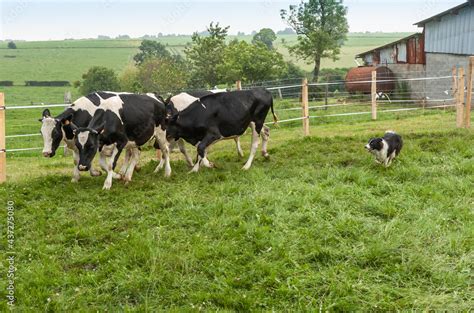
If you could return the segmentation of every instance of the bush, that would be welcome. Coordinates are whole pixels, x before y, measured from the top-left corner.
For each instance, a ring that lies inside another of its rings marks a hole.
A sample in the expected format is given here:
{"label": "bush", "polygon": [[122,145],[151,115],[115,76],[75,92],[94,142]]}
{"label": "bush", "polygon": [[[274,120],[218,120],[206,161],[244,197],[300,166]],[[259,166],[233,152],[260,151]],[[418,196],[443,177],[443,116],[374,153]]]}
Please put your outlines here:
{"label": "bush", "polygon": [[17,48],[16,44],[12,41],[8,42],[8,48],[11,49],[17,49]]}
{"label": "bush", "polygon": [[13,81],[0,81],[0,86],[13,86]]}
{"label": "bush", "polygon": [[99,91],[117,91],[119,88],[119,82],[116,73],[111,69],[104,67],[96,66],[89,69],[87,73],[82,76],[83,79],[80,83],[79,90],[81,94],[86,95],[92,92]]}
{"label": "bush", "polygon": [[138,82],[142,89],[142,92],[158,92],[162,94],[170,92],[172,93],[186,88],[189,76],[189,71],[185,62],[177,60],[176,58],[147,58],[139,68],[138,73]]}
{"label": "bush", "polygon": [[139,70],[136,66],[128,65],[124,70],[120,76],[119,80],[120,88],[123,91],[132,92],[137,93],[142,92],[142,88],[141,84],[139,80]]}
{"label": "bush", "polygon": [[30,87],[34,86],[34,87],[38,86],[47,87],[53,87],[71,86],[70,82],[68,81],[25,81],[25,86]]}

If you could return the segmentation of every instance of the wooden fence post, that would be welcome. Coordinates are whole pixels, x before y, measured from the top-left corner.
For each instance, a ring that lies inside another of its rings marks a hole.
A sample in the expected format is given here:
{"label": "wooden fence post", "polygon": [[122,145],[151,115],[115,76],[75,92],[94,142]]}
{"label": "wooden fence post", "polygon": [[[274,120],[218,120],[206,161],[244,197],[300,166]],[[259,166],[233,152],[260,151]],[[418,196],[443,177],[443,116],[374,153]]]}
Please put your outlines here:
{"label": "wooden fence post", "polygon": [[377,72],[376,71],[372,71],[372,80],[371,85],[372,101],[371,108],[372,116],[372,120],[376,120],[377,118],[377,76]]}
{"label": "wooden fence post", "polygon": [[310,135],[309,114],[309,98],[308,85],[308,81],[306,77],[303,81],[302,86],[302,108],[303,126],[304,136],[308,136]]}
{"label": "wooden fence post", "polygon": [[469,69],[469,75],[467,87],[467,95],[465,111],[465,127],[470,129],[471,125],[471,107],[472,99],[474,71],[474,56],[470,56]]}
{"label": "wooden fence post", "polygon": [[456,105],[458,90],[458,79],[457,66],[453,66],[452,71],[452,88],[451,93],[454,99]]}
{"label": "wooden fence post", "polygon": [[242,90],[242,85],[240,80],[236,81],[236,90]]}
{"label": "wooden fence post", "polygon": [[465,86],[465,75],[464,68],[460,67],[458,73],[457,91],[456,110],[456,126],[461,129],[464,125],[464,104],[465,96],[464,92]]}
{"label": "wooden fence post", "polygon": [[0,184],[6,182],[6,147],[5,126],[6,123],[5,108],[4,93],[0,93]]}

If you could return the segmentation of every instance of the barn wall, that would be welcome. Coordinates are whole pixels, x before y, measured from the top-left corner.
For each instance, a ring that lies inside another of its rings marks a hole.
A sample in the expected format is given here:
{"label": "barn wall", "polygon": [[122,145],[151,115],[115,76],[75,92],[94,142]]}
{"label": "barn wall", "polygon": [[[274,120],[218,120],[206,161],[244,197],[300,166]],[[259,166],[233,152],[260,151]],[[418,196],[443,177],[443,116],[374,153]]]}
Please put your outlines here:
{"label": "barn wall", "polygon": [[435,53],[470,54],[474,54],[474,6],[468,6],[460,10],[458,15],[448,15],[442,16],[440,21],[433,20],[425,24],[425,40],[426,44],[425,51],[431,53]]}
{"label": "barn wall", "polygon": [[[426,67],[422,64],[388,64],[388,68],[394,73],[397,79],[404,79],[421,77],[425,77],[425,71]],[[411,99],[419,99],[423,97],[422,93],[425,89],[425,81],[407,81],[411,92]]]}
{"label": "barn wall", "polygon": [[[426,53],[426,77],[438,77],[451,75],[453,66],[463,67],[467,70],[469,62],[469,57],[460,55],[436,53]],[[444,92],[446,90],[451,90],[452,86],[452,81],[448,79],[446,80],[432,80],[426,81],[426,92],[429,97],[433,99],[437,99],[448,98]]]}

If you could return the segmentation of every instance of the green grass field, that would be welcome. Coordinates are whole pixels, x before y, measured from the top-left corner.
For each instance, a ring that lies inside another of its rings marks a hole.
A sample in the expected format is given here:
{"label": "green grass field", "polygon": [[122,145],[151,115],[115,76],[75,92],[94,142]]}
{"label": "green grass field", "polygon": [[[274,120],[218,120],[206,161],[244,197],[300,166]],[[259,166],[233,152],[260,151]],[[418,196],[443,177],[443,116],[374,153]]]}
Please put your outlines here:
{"label": "green grass field", "polygon": [[[271,126],[270,161],[258,156],[250,172],[241,171],[244,161],[238,158],[232,141],[214,145],[209,157],[219,168],[191,175],[180,153],[172,154],[173,177],[167,179],[153,172],[156,162],[151,147],[143,149],[140,170],[128,186],[116,180],[110,192],[101,191],[105,176],[93,178],[84,174],[78,184],[71,184],[72,158],[59,154],[51,159],[42,158],[39,151],[7,153],[8,183],[0,187],[0,199],[15,202],[15,293],[18,312],[129,311],[143,312],[168,311],[289,311],[470,311],[474,305],[472,282],[473,254],[474,156],[474,131],[455,129],[455,113],[451,110],[423,110],[411,112],[379,113],[378,121],[370,121],[370,114],[340,117],[324,117],[329,114],[371,111],[368,104],[310,111],[321,118],[311,120],[311,136],[303,139],[300,121]],[[7,50],[0,42],[0,80],[14,80],[18,85],[27,80],[77,80],[91,66],[102,65],[121,71],[136,52],[140,40],[75,40],[50,42],[18,42],[18,50]],[[404,136],[405,148],[389,170],[377,165],[363,147],[369,138],[381,135],[388,129],[394,129]],[[7,105],[26,105],[32,103],[62,103],[64,91],[71,90],[75,99],[80,95],[71,87],[31,87],[0,87],[5,92]],[[407,34],[351,34],[337,63],[326,60],[323,67],[352,67],[355,54],[400,38]],[[41,109],[7,111],[7,135],[39,133]],[[40,136],[7,139],[7,149],[43,146]],[[301,111],[281,111],[299,105],[297,99],[275,102],[280,120],[299,117]],[[164,43],[181,52],[190,37],[168,37]],[[6,257],[0,263],[0,274],[6,278],[8,263]],[[7,281],[0,279],[0,298],[5,299]],[[242,140],[247,157],[250,144],[248,134]],[[279,37],[277,47],[290,59]],[[380,104],[379,110],[398,108],[394,105]],[[8,251],[6,240],[1,240],[0,251]],[[284,36],[286,43],[294,42],[296,36]],[[6,224],[6,210],[1,210],[0,219]],[[1,300],[0,311],[7,311],[6,301]],[[6,227],[0,227],[2,238],[6,238]],[[54,108],[52,114],[60,113],[62,108]],[[2,57],[15,54],[16,58]]]}
{"label": "green grass field", "polygon": [[[240,171],[243,161],[238,159],[230,141],[215,145],[209,157],[219,168],[191,175],[180,154],[173,154],[173,176],[169,179],[152,172],[156,163],[151,150],[144,150],[141,169],[129,186],[115,181],[110,193],[100,190],[105,177],[95,178],[84,175],[78,184],[70,184],[72,159],[59,156],[49,160],[30,154],[12,154],[8,159],[9,182],[0,189],[0,198],[15,201],[15,234],[17,311],[198,311],[409,311],[469,311],[474,306],[471,279],[473,260],[472,207],[473,203],[474,151],[473,131],[454,129],[454,115],[449,111],[388,115],[375,122],[358,117],[335,120],[312,121],[312,136],[302,139],[300,123],[284,124],[272,129],[269,162],[258,157],[249,173]],[[382,134],[386,129],[395,129],[404,135],[405,149],[389,170],[378,166],[363,147],[369,137]],[[0,280],[0,296],[5,300],[6,280]],[[246,135],[242,146],[248,152],[249,142]],[[7,264],[4,258],[0,271],[5,274]],[[1,210],[0,219],[6,221],[6,210]],[[1,311],[7,311],[6,303],[1,301]],[[5,251],[6,243],[2,239],[0,247]]]}
{"label": "green grass field", "polygon": [[[18,42],[16,50],[6,49],[6,42],[0,43],[0,80],[12,80],[17,84],[23,84],[25,80],[67,80],[72,81],[79,80],[82,74],[86,72],[90,67],[98,65],[109,67],[118,72],[122,71],[127,64],[131,62],[141,41],[137,40],[67,40],[63,41],[25,42]],[[352,67],[356,65],[353,59],[356,54],[404,37],[406,33],[383,33],[361,34],[349,34],[348,39],[343,48],[339,61],[324,60],[322,68],[344,67]],[[280,35],[275,43],[277,49],[284,54],[286,59],[295,61],[306,70],[310,71],[312,67],[303,61],[294,59],[288,52],[285,46],[294,44],[297,36],[291,35]],[[163,37],[160,41],[168,45],[169,49],[181,54],[186,44],[190,42],[190,36],[181,36],[179,37]],[[230,36],[229,39],[237,38],[250,41],[252,36]],[[15,58],[8,58],[4,56],[15,56]]]}

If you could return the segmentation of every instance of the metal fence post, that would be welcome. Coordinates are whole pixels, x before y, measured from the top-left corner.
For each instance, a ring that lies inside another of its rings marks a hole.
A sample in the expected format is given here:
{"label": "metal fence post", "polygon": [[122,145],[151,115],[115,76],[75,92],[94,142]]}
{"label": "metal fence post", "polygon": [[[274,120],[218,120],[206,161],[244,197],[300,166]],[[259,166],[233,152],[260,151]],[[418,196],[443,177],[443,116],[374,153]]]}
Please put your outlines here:
{"label": "metal fence post", "polygon": [[6,182],[6,146],[5,127],[6,121],[5,112],[5,108],[4,93],[0,93],[0,184]]}

